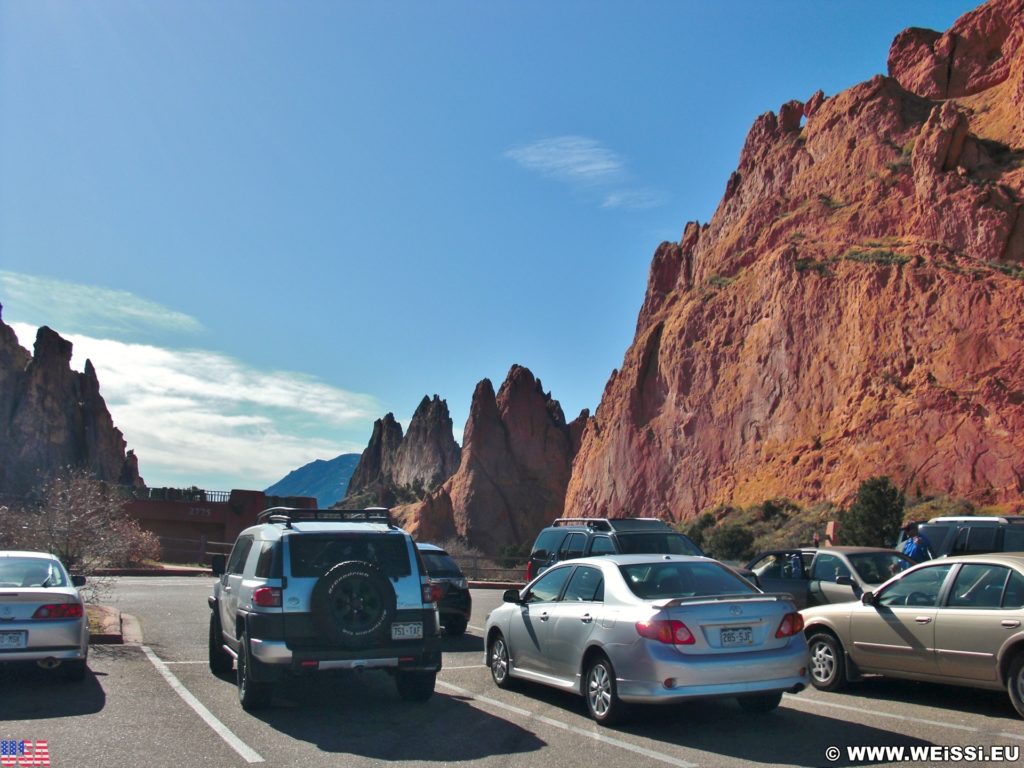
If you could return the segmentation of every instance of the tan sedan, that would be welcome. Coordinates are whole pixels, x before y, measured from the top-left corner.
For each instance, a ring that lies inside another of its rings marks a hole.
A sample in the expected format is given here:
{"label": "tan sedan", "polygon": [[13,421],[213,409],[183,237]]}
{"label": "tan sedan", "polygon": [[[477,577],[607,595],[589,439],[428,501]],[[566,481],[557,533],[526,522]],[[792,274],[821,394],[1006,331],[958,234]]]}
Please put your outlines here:
{"label": "tan sedan", "polygon": [[1024,718],[1024,553],[995,553],[947,558],[925,562],[890,579],[873,592],[865,592],[859,601],[819,606],[802,611],[811,659],[811,682],[819,690],[834,691],[869,674],[1007,691],[1014,708]]}

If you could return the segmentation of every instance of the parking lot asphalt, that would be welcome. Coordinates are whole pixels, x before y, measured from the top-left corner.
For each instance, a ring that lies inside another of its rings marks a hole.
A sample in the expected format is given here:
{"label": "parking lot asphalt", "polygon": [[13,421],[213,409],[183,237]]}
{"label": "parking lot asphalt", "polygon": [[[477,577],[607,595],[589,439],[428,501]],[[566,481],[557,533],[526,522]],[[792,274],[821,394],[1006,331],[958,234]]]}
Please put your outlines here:
{"label": "parking lot asphalt", "polygon": [[[926,748],[1016,746],[1024,756],[1024,729],[1004,694],[875,678],[838,695],[811,691],[785,696],[781,708],[763,717],[744,715],[734,701],[697,702],[679,706],[642,708],[620,729],[601,728],[587,718],[581,697],[525,683],[510,691],[495,688],[484,665],[482,630],[487,612],[500,602],[501,591],[474,590],[474,616],[466,636],[444,640],[444,664],[433,699],[423,705],[400,701],[389,677],[376,671],[296,681],[280,689],[273,707],[254,716],[240,710],[233,680],[212,675],[206,664],[207,598],[213,579],[174,577],[116,579],[109,602],[138,619],[142,634],[139,645],[93,646],[86,681],[75,685],[40,670],[0,670],[0,740],[47,741],[53,766],[279,766],[379,766],[386,762],[416,767],[437,765],[581,767],[595,764],[626,768],[643,766],[898,765],[904,762],[880,757],[850,759],[847,747]],[[830,746],[841,750],[838,759],[828,759]],[[957,764],[953,761],[930,760],[916,764]],[[1006,765],[992,760],[973,764]]]}

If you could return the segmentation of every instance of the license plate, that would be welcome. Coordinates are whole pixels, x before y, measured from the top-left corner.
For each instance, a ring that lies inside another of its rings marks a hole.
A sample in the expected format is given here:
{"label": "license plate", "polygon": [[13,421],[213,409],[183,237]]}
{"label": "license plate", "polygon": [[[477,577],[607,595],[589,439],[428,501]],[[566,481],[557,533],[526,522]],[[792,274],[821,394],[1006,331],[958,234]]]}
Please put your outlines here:
{"label": "license plate", "polygon": [[391,627],[391,636],[393,640],[418,639],[422,639],[423,635],[423,626],[422,622],[407,622],[403,623],[393,623]]}
{"label": "license plate", "polygon": [[27,631],[0,631],[0,650],[23,649],[27,647]]}
{"label": "license plate", "polygon": [[751,627],[731,627],[731,628],[721,628],[721,647],[743,646],[753,644],[753,636]]}

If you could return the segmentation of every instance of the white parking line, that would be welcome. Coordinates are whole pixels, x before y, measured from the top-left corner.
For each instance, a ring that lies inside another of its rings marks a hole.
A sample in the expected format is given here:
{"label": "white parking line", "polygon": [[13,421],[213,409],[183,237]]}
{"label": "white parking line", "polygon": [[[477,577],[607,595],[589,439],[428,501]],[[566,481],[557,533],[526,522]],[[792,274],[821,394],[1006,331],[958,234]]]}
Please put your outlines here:
{"label": "white parking line", "polygon": [[236,752],[249,763],[259,763],[265,761],[260,755],[243,742],[209,711],[192,693],[187,690],[168,668],[165,662],[160,659],[146,646],[142,644],[141,649],[175,692]]}
{"label": "white parking line", "polygon": [[860,713],[872,716],[939,727],[947,729],[983,734],[987,734],[1019,741],[1024,741],[1024,736],[1008,733],[986,731],[980,728],[941,721],[883,712],[875,710],[867,712],[862,708],[853,706],[798,697],[786,693],[785,698],[788,705],[803,704]]}
{"label": "white parking line", "polygon": [[697,764],[684,761],[667,754],[648,749],[595,731],[591,731],[576,727],[555,719],[540,715],[529,710],[511,705],[483,696],[479,696],[466,689],[438,680],[437,685],[481,704],[543,723],[549,726],[581,736],[653,759],[680,768],[698,768]]}

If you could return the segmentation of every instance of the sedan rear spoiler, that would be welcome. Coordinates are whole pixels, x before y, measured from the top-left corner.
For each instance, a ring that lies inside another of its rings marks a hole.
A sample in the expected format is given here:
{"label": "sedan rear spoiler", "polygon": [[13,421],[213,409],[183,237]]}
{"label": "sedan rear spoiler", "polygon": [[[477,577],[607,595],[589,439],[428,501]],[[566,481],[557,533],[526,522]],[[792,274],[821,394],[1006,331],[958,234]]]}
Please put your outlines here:
{"label": "sedan rear spoiler", "polygon": [[686,605],[712,604],[716,603],[740,601],[761,601],[766,602],[793,601],[793,596],[788,593],[758,593],[754,594],[731,594],[682,597],[663,599],[654,603],[654,607],[661,609]]}

